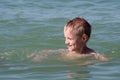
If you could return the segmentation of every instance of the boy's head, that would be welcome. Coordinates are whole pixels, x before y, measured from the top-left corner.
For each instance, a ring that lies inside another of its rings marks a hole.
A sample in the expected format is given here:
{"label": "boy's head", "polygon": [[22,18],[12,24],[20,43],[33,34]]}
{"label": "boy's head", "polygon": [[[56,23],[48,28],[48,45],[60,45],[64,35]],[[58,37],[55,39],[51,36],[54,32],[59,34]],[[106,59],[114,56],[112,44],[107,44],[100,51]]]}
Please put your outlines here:
{"label": "boy's head", "polygon": [[90,37],[91,31],[91,25],[83,18],[82,18],[77,17],[73,19],[69,21],[68,21],[64,28],[64,34],[66,38],[65,44],[66,43],[68,45],[68,49],[70,49],[72,51],[78,51],[79,50],[86,45],[86,43]]}
{"label": "boy's head", "polygon": [[77,36],[82,37],[83,34],[86,34],[88,36],[88,40],[90,38],[91,30],[91,25],[83,18],[81,18],[77,17],[73,19],[69,21],[68,21],[64,28],[64,31],[65,33],[67,29],[68,30],[72,33]]}

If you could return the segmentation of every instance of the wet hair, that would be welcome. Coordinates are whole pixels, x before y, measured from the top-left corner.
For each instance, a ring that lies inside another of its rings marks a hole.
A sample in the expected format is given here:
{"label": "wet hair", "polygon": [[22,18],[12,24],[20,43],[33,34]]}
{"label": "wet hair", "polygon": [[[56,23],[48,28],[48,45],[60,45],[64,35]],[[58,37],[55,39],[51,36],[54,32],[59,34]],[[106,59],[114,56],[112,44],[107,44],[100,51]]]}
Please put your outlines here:
{"label": "wet hair", "polygon": [[64,32],[67,30],[71,31],[70,32],[75,34],[76,36],[80,36],[80,37],[84,34],[86,34],[88,36],[88,40],[90,38],[91,30],[91,25],[87,22],[88,21],[83,18],[77,17],[67,22],[66,26],[65,24]]}

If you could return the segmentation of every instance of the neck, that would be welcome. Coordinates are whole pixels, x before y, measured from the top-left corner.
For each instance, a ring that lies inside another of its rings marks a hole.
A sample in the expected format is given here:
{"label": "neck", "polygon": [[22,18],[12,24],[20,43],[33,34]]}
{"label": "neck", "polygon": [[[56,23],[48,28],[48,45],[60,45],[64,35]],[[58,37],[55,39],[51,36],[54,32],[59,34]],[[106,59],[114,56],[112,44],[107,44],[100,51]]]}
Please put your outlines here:
{"label": "neck", "polygon": [[86,46],[83,47],[78,50],[72,52],[75,52],[73,53],[83,54],[87,54],[89,48]]}

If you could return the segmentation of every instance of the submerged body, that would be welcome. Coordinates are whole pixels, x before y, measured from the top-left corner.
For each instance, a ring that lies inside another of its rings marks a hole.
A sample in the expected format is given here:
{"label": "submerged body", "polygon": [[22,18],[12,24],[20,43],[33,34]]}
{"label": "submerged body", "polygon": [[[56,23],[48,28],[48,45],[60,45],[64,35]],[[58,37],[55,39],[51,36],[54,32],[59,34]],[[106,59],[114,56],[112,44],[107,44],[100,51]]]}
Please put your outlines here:
{"label": "submerged body", "polygon": [[45,61],[48,60],[50,61],[51,59],[55,60],[52,62],[57,62],[55,61],[65,63],[67,64],[68,63],[76,65],[80,65],[80,66],[92,64],[97,62],[101,62],[108,61],[111,59],[109,58],[108,58],[103,55],[98,53],[93,53],[95,52],[88,54],[80,54],[73,52],[70,51],[65,49],[61,49],[57,50],[45,50],[34,53],[28,55],[27,58],[31,59],[32,61],[36,63],[37,61],[37,63],[42,62],[44,62],[45,59]]}

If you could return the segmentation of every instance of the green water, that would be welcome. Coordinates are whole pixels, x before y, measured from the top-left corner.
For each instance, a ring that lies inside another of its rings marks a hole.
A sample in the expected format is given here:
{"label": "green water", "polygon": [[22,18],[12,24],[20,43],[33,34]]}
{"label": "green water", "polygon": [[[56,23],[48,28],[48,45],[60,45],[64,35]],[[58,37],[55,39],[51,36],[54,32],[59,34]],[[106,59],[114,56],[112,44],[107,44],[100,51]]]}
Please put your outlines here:
{"label": "green water", "polygon": [[[0,80],[97,80],[119,80],[120,78],[120,62],[119,64],[120,58],[119,60],[120,54],[120,31],[120,14],[119,16],[120,10],[120,1],[118,0],[73,0],[18,0],[0,0]],[[76,65],[73,61],[69,61],[69,59],[67,62],[63,60],[59,53],[51,54],[48,55],[45,53],[40,52],[43,50],[53,50],[64,49],[67,47],[64,43],[63,27],[68,20],[73,18],[77,16],[83,17],[86,19],[91,23],[92,27],[92,33],[90,41],[88,42],[88,46],[92,48],[97,52],[107,55],[109,57],[113,58],[113,60],[109,62],[96,63],[94,64],[84,66],[80,66]],[[29,58],[27,57],[32,53],[39,54],[43,55],[43,58],[37,61],[34,61],[38,58],[37,57]]]}

